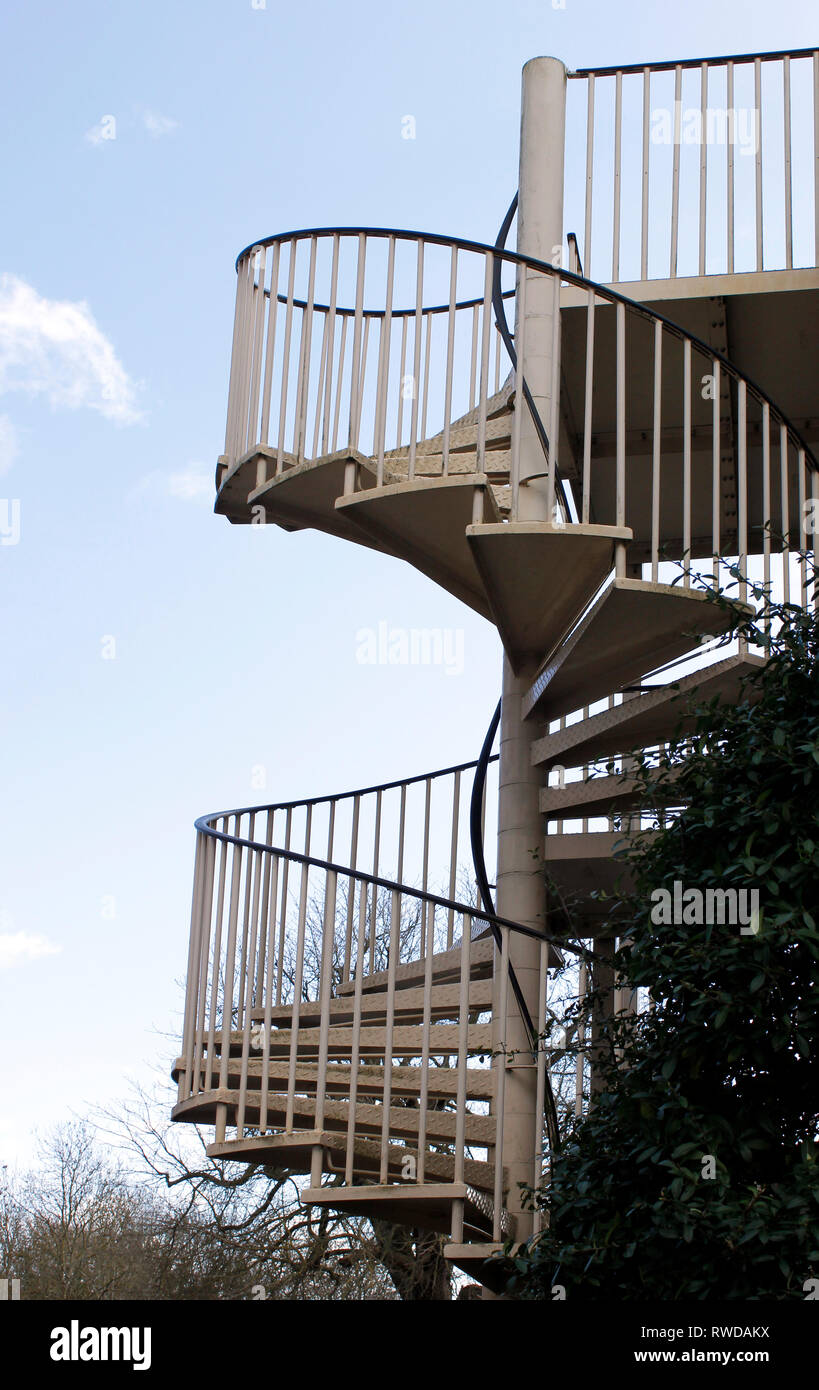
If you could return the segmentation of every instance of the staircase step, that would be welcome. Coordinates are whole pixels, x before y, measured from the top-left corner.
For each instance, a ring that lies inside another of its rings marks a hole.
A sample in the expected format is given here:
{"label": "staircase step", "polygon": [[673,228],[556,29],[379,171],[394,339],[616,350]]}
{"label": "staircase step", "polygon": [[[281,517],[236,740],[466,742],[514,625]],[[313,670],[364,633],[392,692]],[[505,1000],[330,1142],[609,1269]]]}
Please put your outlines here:
{"label": "staircase step", "polygon": [[461,1271],[496,1293],[501,1292],[514,1268],[510,1260],[501,1258],[504,1247],[503,1242],[474,1241],[455,1244],[451,1243],[446,1244],[443,1251],[444,1257],[449,1260]]}
{"label": "staircase step", "polygon": [[[239,1089],[218,1088],[209,1092],[203,1092],[179,1104],[174,1111],[175,1119],[187,1120],[195,1113],[198,1122],[214,1122],[201,1118],[206,1115],[215,1117],[217,1105],[226,1105],[228,1112],[227,1123],[235,1123],[241,1099]],[[390,1105],[388,1127],[391,1138],[419,1140],[422,1111],[416,1107]],[[458,1116],[453,1111],[426,1110],[426,1144],[455,1142]],[[362,1102],[355,1105],[355,1131],[367,1137],[380,1137],[385,1115],[385,1105]],[[466,1143],[480,1147],[491,1145],[495,1137],[495,1121],[492,1117],[467,1113],[464,1118]],[[326,1097],[323,1124],[327,1130],[347,1133],[350,1115],[349,1101]],[[293,1099],[293,1126],[297,1129],[312,1129],[317,1105],[316,1098],[295,1095]],[[267,1096],[267,1126],[283,1128],[286,1122],[287,1094],[272,1093]],[[256,1127],[260,1121],[261,1097],[258,1091],[246,1094],[245,1124]]]}
{"label": "staircase step", "polygon": [[[278,1167],[294,1172],[310,1172],[313,1148],[321,1147],[336,1172],[344,1169],[346,1157],[346,1135],[331,1131],[303,1131],[290,1134],[250,1136],[208,1145],[207,1155],[214,1158],[244,1161]],[[380,1170],[381,1146],[377,1141],[357,1138],[354,1147],[355,1160],[354,1172],[362,1176],[377,1176]],[[494,1164],[467,1158],[464,1162],[464,1179],[468,1185],[488,1194],[494,1191]],[[425,1179],[453,1183],[455,1168],[455,1155],[430,1152],[425,1155]],[[407,1156],[412,1150],[399,1144],[388,1147],[388,1177],[402,1180]]]}
{"label": "staircase step", "polygon": [[701,637],[720,635],[732,627],[732,618],[753,611],[734,601],[728,611],[710,601],[702,591],[632,579],[616,578],[549,659],[522,703],[523,717],[533,714],[551,719],[581,708],[639,679],[645,674],[692,651]]}
{"label": "staircase step", "polygon": [[[511,440],[512,412],[504,407],[497,415],[487,414],[485,438],[487,450],[509,448]],[[466,423],[456,421],[451,424],[449,438],[450,453],[465,451],[475,452],[477,447],[477,417]],[[416,446],[416,458],[428,455],[443,456],[443,430],[436,434],[418,442]],[[410,452],[408,444],[385,453],[385,461],[390,470],[401,471],[400,464],[406,464]]]}
{"label": "staircase step", "polygon": [[[357,1215],[433,1230],[448,1234],[451,1229],[453,1200],[463,1200],[465,1234],[473,1233],[484,1238],[492,1229],[492,1206],[485,1195],[465,1184],[402,1184],[395,1184],[342,1187],[328,1186],[306,1189],[301,1194],[302,1204],[323,1206]],[[504,1212],[502,1224],[504,1234],[511,1234],[511,1222]]]}
{"label": "staircase step", "polygon": [[468,526],[467,534],[504,647],[515,669],[555,648],[602,585],[613,567],[615,542],[631,540],[630,529],[585,525],[510,522]]}
{"label": "staircase step", "polygon": [[[279,474],[275,475],[276,451],[265,447],[257,449],[251,460],[247,478],[248,487],[242,516],[248,523],[259,517],[258,508],[263,506],[266,523],[276,524],[290,531],[297,529],[315,529],[377,549],[381,548],[373,537],[366,536],[335,508],[336,499],[343,494],[346,470],[349,463],[355,464],[360,485],[365,487],[374,486],[376,478],[375,463],[358,452],[345,449],[313,461],[298,464],[294,461]],[[255,464],[260,461],[266,476],[264,481],[257,485]]]}
{"label": "staircase step", "polygon": [[[460,1005],[460,984],[432,986],[430,993],[430,1020],[458,1018]],[[396,990],[394,1005],[396,1021],[405,1023],[422,1022],[424,1015],[424,989]],[[386,990],[362,993],[361,1015],[369,1021],[386,1018],[388,997]],[[469,1012],[490,1010],[492,1005],[492,982],[487,981],[469,981]],[[330,1000],[329,1017],[332,1025],[354,1022],[354,1002],[348,997]],[[321,1009],[319,1002],[311,1001],[299,1004],[299,1027],[303,1028],[320,1019]],[[288,1026],[292,1018],[292,1004],[271,1009],[271,1024]],[[251,1016],[255,1022],[264,1021],[266,1011],[262,1008],[253,1010]]]}
{"label": "staircase step", "polygon": [[[627,831],[580,834],[554,834],[546,836],[544,858],[546,871],[558,888],[569,914],[569,922],[560,924],[550,913],[550,926],[568,939],[592,937],[600,933],[602,924],[613,915],[611,901],[593,899],[590,895],[595,892],[616,896],[633,892],[634,880],[628,864],[615,855],[624,849],[629,838]],[[649,839],[654,832],[644,832]]]}
{"label": "staircase step", "polygon": [[380,548],[411,564],[484,617],[489,617],[488,603],[466,539],[466,528],[477,519],[497,521],[498,517],[491,488],[485,474],[468,473],[422,478],[363,491],[338,499],[335,508],[346,524],[355,524],[379,544]]}
{"label": "staircase step", "polygon": [[[422,1055],[425,1030],[421,1027],[397,1025],[389,1034],[386,1028],[361,1026],[359,1040],[359,1055],[364,1056],[383,1056],[391,1035],[393,1056],[410,1055]],[[432,1024],[429,1030],[429,1050],[431,1055],[454,1055],[458,1053],[460,1027],[456,1024]],[[492,1048],[492,1028],[490,1024],[467,1026],[467,1053],[474,1055],[490,1055]],[[345,1057],[351,1055],[354,1032],[353,1028],[333,1026],[329,1036],[329,1057]],[[318,1055],[321,1036],[321,1028],[309,1027],[297,1031],[299,1056]],[[271,1056],[289,1055],[292,1033],[291,1029],[276,1029],[271,1032],[269,1050]],[[231,1053],[240,1053],[243,1047],[243,1033],[234,1029],[230,1035],[229,1044]],[[222,1034],[216,1034],[215,1041],[217,1050],[221,1050]]]}
{"label": "staircase step", "polygon": [[763,665],[763,659],[745,654],[732,656],[666,685],[650,688],[617,706],[584,719],[534,742],[532,756],[535,765],[555,764],[576,765],[594,759],[628,753],[637,748],[654,746],[673,737],[677,731],[683,735],[693,730],[695,721],[689,710],[695,705],[719,698],[727,704],[739,698],[742,675]]}
{"label": "staircase step", "polygon": [[[642,805],[653,806],[657,803],[651,799],[650,782],[648,792],[643,780],[626,774],[614,773],[543,788],[540,794],[540,809],[549,819],[599,817],[622,813]],[[679,775],[681,768],[668,769],[666,777],[673,783]]]}
{"label": "staircase step", "polygon": [[[462,951],[460,941],[446,951],[436,953],[433,957],[432,979],[436,984],[460,981]],[[493,937],[485,937],[470,944],[470,980],[491,977],[495,950]],[[423,985],[425,980],[426,960],[421,959],[395,966],[394,978],[397,990]],[[364,976],[362,986],[364,993],[381,992],[388,988],[389,978],[388,971],[384,970]],[[336,987],[336,994],[341,997],[348,996],[355,992],[355,980],[349,980]]]}
{"label": "staircase step", "polygon": [[[427,1094],[430,1101],[454,1099],[458,1093],[458,1070],[454,1067],[428,1066],[395,1066],[391,1068],[391,1092],[394,1098],[402,1097],[413,1098],[420,1096],[423,1075],[427,1076]],[[267,1063],[256,1053],[251,1053],[246,1061],[248,1086],[259,1090],[266,1073],[269,1091],[287,1091],[289,1076],[289,1058],[271,1058]],[[488,1100],[494,1096],[494,1076],[488,1067],[468,1066],[466,1070],[466,1099]],[[383,1093],[384,1070],[382,1065],[363,1065],[355,1069],[357,1095],[381,1097]],[[349,1063],[335,1062],[327,1066],[326,1087],[328,1095],[350,1095],[353,1071]],[[297,1062],[293,1086],[296,1092],[306,1094],[315,1093],[318,1077],[318,1063]],[[240,1084],[242,1065],[241,1054],[230,1055],[225,1083],[232,1090]],[[215,1056],[211,1072],[211,1089],[217,1089],[220,1083],[221,1059]],[[178,1058],[174,1066],[173,1077],[177,1081],[185,1069],[185,1058]],[[206,1058],[201,1069],[202,1084],[206,1085],[208,1071]]]}

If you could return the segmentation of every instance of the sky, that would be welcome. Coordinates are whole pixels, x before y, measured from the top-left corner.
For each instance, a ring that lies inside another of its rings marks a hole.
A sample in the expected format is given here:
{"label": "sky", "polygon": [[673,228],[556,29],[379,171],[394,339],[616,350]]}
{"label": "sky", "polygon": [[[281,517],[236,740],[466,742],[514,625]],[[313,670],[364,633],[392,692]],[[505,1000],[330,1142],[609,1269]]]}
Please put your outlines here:
{"label": "sky", "polygon": [[[237,251],[279,230],[320,225],[390,225],[492,241],[516,185],[521,65],[533,55],[556,54],[571,68],[808,46],[817,38],[808,0],[737,0],[669,6],[596,0],[416,1],[411,6],[375,0],[311,0],[295,7],[276,0],[5,1],[0,22],[3,217],[0,221],[0,513],[2,796],[0,800],[0,1036],[3,1048],[0,1166],[29,1163],[38,1129],[112,1101],[175,1055],[187,945],[195,817],[225,807],[311,795],[397,778],[476,757],[500,687],[500,648],[493,627],[401,562],[320,534],[233,527],[212,513],[214,464],[223,447]],[[464,669],[360,665],[356,634],[381,623],[462,633]],[[415,117],[415,139],[402,138],[405,116]]]}

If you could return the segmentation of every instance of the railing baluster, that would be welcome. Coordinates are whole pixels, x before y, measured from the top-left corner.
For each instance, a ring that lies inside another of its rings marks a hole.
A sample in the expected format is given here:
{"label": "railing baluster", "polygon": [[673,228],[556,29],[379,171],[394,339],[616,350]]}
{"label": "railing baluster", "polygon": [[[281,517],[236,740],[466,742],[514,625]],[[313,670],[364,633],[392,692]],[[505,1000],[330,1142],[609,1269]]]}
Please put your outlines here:
{"label": "railing baluster", "polygon": [[658,582],[660,526],[660,474],[661,450],[662,375],[663,327],[659,320],[655,320],[654,329],[654,364],[652,442],[652,510],[651,533],[651,570],[652,582]]}
{"label": "railing baluster", "polygon": [[287,296],[286,300],[285,333],[283,348],[282,377],[280,400],[279,430],[276,466],[276,475],[282,474],[283,466],[284,444],[285,437],[290,361],[296,258],[298,244],[295,240],[290,242]]}
{"label": "railing baluster", "polygon": [[[319,1012],[320,1018],[316,1100],[314,1128],[320,1133],[324,1126],[330,1023],[330,1004],[332,985],[332,970],[337,888],[337,873],[330,869],[326,876],[320,975]],[[311,1186],[320,1187],[323,1161],[323,1150],[320,1144],[313,1148],[311,1167]]]}
{"label": "railing baluster", "polygon": [[406,362],[408,331],[408,317],[406,313],[401,315],[402,323],[399,382],[395,448],[399,450],[401,446],[403,422],[403,405],[405,397]]}
{"label": "railing baluster", "polygon": [[[535,1114],[534,1118],[535,1182],[539,1188],[544,1182],[544,1154],[543,1141],[548,1059],[548,1052],[545,1038],[547,1021],[548,958],[549,946],[544,940],[539,947],[538,1008],[538,1037],[536,1067],[537,1072]],[[536,1235],[543,1227],[543,1210],[539,1208],[533,1213],[533,1231]]]}
{"label": "railing baluster", "polygon": [[[243,985],[248,969],[248,954],[253,856],[249,850],[246,865],[243,912],[242,917],[242,933],[240,951],[239,986],[236,997],[237,1005],[237,1028],[241,1028],[243,1024]],[[247,838],[253,841],[255,825],[255,812],[251,812],[249,818],[249,828]]]}
{"label": "railing baluster", "polygon": [[698,272],[700,276],[706,275],[706,240],[707,230],[706,223],[707,201],[707,156],[708,142],[707,138],[708,88],[708,63],[703,63],[701,67],[701,114],[700,137],[700,171],[699,194],[699,247]]}
{"label": "railing baluster", "polygon": [[329,317],[326,311],[321,311],[324,316],[324,324],[322,334],[319,375],[317,387],[315,416],[313,436],[312,453],[313,459],[319,455],[319,443],[322,420],[322,410],[324,395],[324,387],[328,366],[328,349]]}
{"label": "railing baluster", "polygon": [[420,438],[425,440],[427,433],[427,415],[429,384],[432,324],[434,316],[430,313],[425,313],[425,339],[423,393],[422,400],[420,432]]}
{"label": "railing baluster", "polygon": [[783,600],[786,604],[790,602],[790,553],[791,547],[790,528],[789,477],[789,444],[786,424],[780,423],[780,503],[783,544]]}
{"label": "railing baluster", "polygon": [[[230,901],[228,924],[228,937],[224,965],[219,1087],[222,1091],[227,1088],[228,1080],[232,1025],[235,966],[240,888],[243,859],[243,846],[234,844],[232,848]],[[220,1103],[217,1107],[215,1139],[217,1143],[224,1142],[227,1113],[227,1107]],[[238,837],[239,826],[237,818],[236,832]]]}
{"label": "railing baluster", "polygon": [[745,380],[741,378],[738,382],[738,422],[737,426],[738,448],[738,559],[741,576],[739,584],[739,600],[745,602],[747,595],[748,551],[747,526],[747,455],[748,445],[747,422],[747,392]]}
{"label": "railing baluster", "polygon": [[[236,1138],[244,1137],[248,1080],[248,1071],[253,1002],[253,982],[256,965],[256,953],[258,940],[259,909],[262,869],[259,851],[248,851],[248,880],[253,879],[253,892],[248,946],[244,973],[240,977],[240,989],[244,984],[244,1013],[242,1023],[242,1043],[239,1094],[236,1124]],[[254,838],[251,830],[249,838]]]}
{"label": "railing baluster", "polygon": [[252,448],[260,439],[260,433],[258,415],[261,384],[264,333],[266,260],[266,247],[262,246],[258,254],[258,287],[255,291],[256,301],[252,330],[252,362],[250,378],[250,395],[248,417],[248,432],[247,447]]}
{"label": "railing baluster", "polygon": [[[457,1086],[454,1169],[454,1184],[463,1184],[465,1179],[465,1142],[466,1124],[469,1012],[470,961],[472,927],[472,918],[464,914],[462,921],[462,933],[460,963],[458,1019]],[[453,1239],[457,1244],[463,1240],[463,1207],[459,1198],[454,1214]]]}
{"label": "railing baluster", "polygon": [[587,100],[586,160],[585,211],[583,260],[586,277],[592,278],[592,226],[594,125],[595,121],[594,108],[595,79],[593,74],[588,77]]}
{"label": "railing baluster", "polygon": [[[584,1054],[585,1034],[585,1017],[581,1007],[578,1015],[577,1038],[577,1053],[575,1065],[575,1102],[574,1111],[577,1118],[582,1117],[583,1111]],[[587,987],[587,967],[586,962],[582,961],[579,967],[578,982],[578,1002],[582,1006],[585,1002]]]}
{"label": "railing baluster", "polygon": [[680,150],[681,134],[681,92],[682,70],[678,64],[675,69],[675,94],[674,99],[672,197],[671,224],[670,261],[669,278],[675,278],[677,274],[679,227]]}
{"label": "railing baluster", "polygon": [[201,1021],[197,1019],[195,1002],[198,996],[194,984],[194,976],[200,960],[200,941],[202,910],[202,894],[205,872],[205,855],[207,840],[201,832],[197,832],[195,852],[194,875],[190,927],[183,1029],[182,1056],[184,1060],[184,1072],[179,1081],[178,1101],[182,1101],[194,1092],[194,1048],[197,1032],[201,1027]]}
{"label": "railing baluster", "polygon": [[[461,772],[456,770],[453,780],[449,879],[448,890],[448,895],[451,901],[455,900],[457,877],[457,865],[461,787]],[[454,909],[450,908],[448,912],[447,923],[447,949],[451,948],[453,939],[454,925]]]}
{"label": "railing baluster", "polygon": [[230,466],[237,457],[238,419],[239,409],[239,385],[242,371],[241,360],[245,345],[243,334],[244,304],[247,288],[247,260],[238,264],[234,316],[234,322],[228,392],[228,401],[224,452]]}
{"label": "railing baluster", "polygon": [[342,324],[339,351],[339,362],[336,389],[336,397],[331,448],[332,453],[337,452],[340,418],[340,412],[346,351],[347,331],[349,316],[345,314],[342,318]]}
{"label": "railing baluster", "polygon": [[[648,246],[650,171],[650,68],[646,67],[643,71],[642,147],[641,234],[641,279],[645,281],[648,277]],[[590,274],[586,269],[586,276]]]}
{"label": "railing baluster", "polygon": [[[616,393],[616,527],[625,527],[626,523],[625,416],[626,410],[625,381],[625,305],[621,302],[617,302]],[[625,542],[616,542],[616,572],[619,578],[625,576]]]}
{"label": "railing baluster", "polygon": [[474,305],[472,312],[472,336],[470,370],[469,409],[474,409],[476,402],[477,360],[477,355],[479,328],[479,305]]}
{"label": "railing baluster", "polygon": [[317,237],[310,237],[307,308],[302,312],[302,357],[297,404],[297,439],[294,450],[298,464],[304,463],[306,439],[306,422],[308,406],[311,363],[312,329],[314,312],[317,245]]}
{"label": "railing baluster", "polygon": [[[422,942],[426,942],[426,949],[423,955],[424,963],[421,1063],[417,1171],[417,1183],[423,1183],[425,1178],[426,1139],[430,1058],[432,968],[434,952],[434,906],[423,900],[420,905]],[[426,893],[428,889],[430,832],[431,781],[428,777],[425,786],[425,797],[422,872],[422,890]]]}
{"label": "railing baluster", "polygon": [[516,358],[514,396],[514,408],[511,441],[510,476],[510,520],[516,522],[519,516],[521,433],[524,404],[523,395],[523,365],[525,353],[526,321],[526,292],[527,278],[525,271],[521,271],[518,282],[515,333],[515,348]]}
{"label": "railing baluster", "polygon": [[[207,1047],[208,1089],[211,1089],[215,1065],[215,1053],[219,999],[219,985],[222,960],[222,932],[224,911],[228,846],[226,841],[220,840],[220,864],[215,917],[208,1033]],[[228,817],[223,817],[221,829],[224,834],[228,833],[229,821]],[[238,828],[238,818],[236,824]]]}
{"label": "railing baluster", "polygon": [[549,522],[554,522],[557,475],[559,466],[560,394],[560,273],[555,271],[552,275],[552,295],[553,293],[550,397],[549,450],[547,481],[547,518]]}
{"label": "railing baluster", "polygon": [[[267,340],[265,355],[264,385],[262,399],[262,413],[260,433],[260,442],[266,445],[269,441],[269,431],[273,369],[274,364],[278,310],[278,282],[281,246],[277,241],[274,245],[271,267],[271,281],[268,305]],[[267,479],[257,475],[257,487]]]}
{"label": "railing baluster", "polygon": [[[340,244],[340,237],[334,233],[332,241],[331,283],[328,319],[327,373],[325,382],[321,449],[323,454],[330,452],[330,429],[336,322]],[[343,351],[338,372],[338,391],[339,397],[343,362]]]}
{"label": "railing baluster", "polygon": [[349,1103],[347,1137],[345,1159],[345,1183],[353,1183],[358,1083],[358,1074],[360,1062],[360,1037],[362,1017],[362,1003],[368,895],[367,885],[363,881],[359,885],[358,926],[352,1037],[351,1046]]}
{"label": "railing baluster", "polygon": [[785,269],[791,269],[793,265],[793,238],[792,215],[793,211],[792,192],[792,152],[791,129],[791,83],[790,58],[786,55],[783,61],[783,109],[784,147],[784,185],[785,207]]}
{"label": "railing baluster", "polygon": [[[279,912],[279,932],[277,966],[276,1006],[281,1006],[283,999],[282,989],[283,981],[283,968],[288,900],[288,884],[290,860],[285,858],[283,867],[281,896]],[[290,850],[292,827],[292,808],[288,807],[286,814],[285,835],[285,843],[284,848],[286,852]],[[275,919],[273,929],[275,934]]]}
{"label": "railing baluster", "polygon": [[501,927],[501,946],[499,969],[496,946],[495,959],[495,979],[499,978],[497,1022],[501,1031],[494,1044],[493,1067],[495,1081],[494,1088],[494,1107],[493,1116],[495,1123],[493,1207],[493,1242],[497,1243],[502,1240],[502,1216],[504,1196],[503,1185],[503,1159],[502,1154],[504,1123],[506,1064],[506,1031],[508,1011],[509,945],[509,928]]}
{"label": "railing baluster", "polygon": [[393,1036],[395,1021],[395,981],[400,945],[400,928],[402,904],[401,894],[392,890],[391,895],[389,948],[387,972],[387,994],[382,1099],[383,1112],[381,1133],[379,1183],[384,1184],[389,1180],[389,1148],[392,1090]]}
{"label": "railing baluster", "polygon": [[[360,393],[360,371],[359,358],[361,347],[365,269],[366,265],[366,235],[360,234],[358,238],[358,250],[353,341],[351,372],[350,419],[348,438],[348,447],[352,450],[358,449],[358,428]],[[346,468],[344,495],[349,495],[354,489],[348,482],[349,477],[355,475],[355,465],[351,463]]]}
{"label": "railing baluster", "polygon": [[585,375],[583,446],[582,504],[582,524],[588,524],[590,519],[591,482],[591,458],[593,406],[594,368],[595,298],[594,291],[590,289],[587,293]]}
{"label": "railing baluster", "polygon": [[715,358],[712,363],[713,388],[712,409],[712,533],[713,579],[716,584],[719,574],[720,536],[721,466],[721,363]]}
{"label": "railing baluster", "polygon": [[[273,998],[273,983],[276,935],[272,928],[268,934],[266,980],[264,996],[264,1014],[260,1093],[260,1130],[263,1134],[268,1127],[268,1107]],[[277,898],[279,861],[278,855],[273,855],[270,876],[270,902],[275,904]]]}
{"label": "railing baluster", "polygon": [[390,235],[388,243],[388,260],[385,305],[380,346],[375,432],[375,447],[377,451],[377,485],[382,487],[384,479],[384,462],[390,366],[391,332],[395,271],[395,237]]}
{"label": "railing baluster", "polygon": [[819,49],[813,53],[812,63],[813,67],[813,128],[814,148],[813,171],[814,195],[814,264],[819,267]]}
{"label": "railing baluster", "polygon": [[[727,272],[731,275],[734,271],[734,212],[735,190],[734,147],[733,131],[729,129],[727,141],[727,157],[726,162],[727,172],[726,211],[727,246]],[[730,121],[735,119],[729,114],[734,112],[734,64],[729,61],[726,65],[726,106]]]}
{"label": "railing baluster", "polygon": [[[348,898],[346,920],[344,952],[342,971],[342,980],[346,982],[350,977],[352,954],[352,940],[356,879],[350,878],[348,888]],[[359,826],[361,797],[357,794],[353,800],[349,867],[353,869],[357,868]]]}
{"label": "railing baluster", "polygon": [[485,263],[481,356],[478,421],[477,428],[476,469],[478,473],[485,473],[486,436],[488,393],[489,350],[491,327],[491,306],[494,258],[487,252]]}
{"label": "railing baluster", "polygon": [[806,505],[807,500],[806,479],[806,458],[804,449],[800,448],[797,453],[797,468],[800,522],[799,527],[799,542],[800,556],[799,563],[801,574],[801,605],[807,608],[808,576],[808,570],[806,556],[808,545]]}
{"label": "railing baluster", "polygon": [[419,238],[417,246],[416,285],[416,304],[414,321],[412,395],[410,439],[408,467],[408,479],[412,480],[415,476],[416,450],[418,439],[419,397],[421,346],[421,335],[423,303],[424,253],[424,242]]}
{"label": "railing baluster", "polygon": [[762,475],[763,567],[763,581],[766,591],[764,619],[764,626],[766,638],[766,650],[770,651],[771,622],[769,606],[771,573],[771,475],[770,438],[770,408],[768,402],[764,400],[762,410]]}
{"label": "railing baluster", "polygon": [[691,582],[691,562],[692,522],[691,509],[692,505],[691,468],[692,441],[691,432],[692,425],[691,352],[691,341],[686,336],[684,344],[683,421],[684,428],[683,441],[683,562],[685,587],[689,587]]}
{"label": "railing baluster", "polygon": [[458,248],[453,246],[451,253],[447,329],[447,347],[443,435],[442,446],[442,475],[447,476],[449,469],[450,435],[451,429],[454,346],[456,316],[457,288]]}
{"label": "railing baluster", "polygon": [[622,72],[618,70],[615,79],[614,155],[613,188],[612,267],[612,281],[617,282],[620,278],[621,171],[622,127]]}
{"label": "railing baluster", "polygon": [[[298,903],[296,952],[290,1022],[291,1033],[286,1101],[285,1132],[292,1133],[294,1126],[296,1075],[298,1059],[298,1045],[304,966],[307,902],[309,883],[309,866],[303,863],[301,875]],[[308,808],[308,814],[312,808]]]}
{"label": "railing baluster", "polygon": [[761,60],[757,57],[754,61],[754,90],[756,130],[755,178],[756,208],[756,270],[762,272],[764,259],[763,240],[762,164],[762,115],[761,92]]}

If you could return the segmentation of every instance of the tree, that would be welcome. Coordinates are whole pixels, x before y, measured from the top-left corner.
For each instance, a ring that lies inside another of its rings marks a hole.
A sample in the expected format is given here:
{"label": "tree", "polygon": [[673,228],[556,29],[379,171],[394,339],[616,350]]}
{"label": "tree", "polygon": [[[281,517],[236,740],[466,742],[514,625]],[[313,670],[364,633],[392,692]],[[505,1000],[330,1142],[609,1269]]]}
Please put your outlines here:
{"label": "tree", "polygon": [[[552,1163],[551,1183],[532,1197],[548,1214],[545,1232],[513,1253],[508,1292],[516,1298],[549,1298],[554,1284],[583,1299],[802,1299],[819,1270],[819,1168],[817,1164],[819,957],[815,891],[819,866],[819,627],[812,612],[769,602],[770,630],[755,620],[743,623],[739,634],[758,647],[770,638],[770,660],[749,677],[737,705],[711,704],[698,710],[694,735],[676,739],[663,756],[637,755],[645,805],[685,806],[649,842],[640,830],[624,852],[635,880],[634,894],[614,904],[611,931],[624,940],[613,962],[623,984],[651,993],[649,1010],[612,1018],[601,1039],[602,1092]],[[732,924],[696,908],[727,901],[708,892],[758,892],[761,914]],[[660,908],[676,885],[697,891],[668,922]],[[723,591],[711,591],[712,602],[726,603]]]}

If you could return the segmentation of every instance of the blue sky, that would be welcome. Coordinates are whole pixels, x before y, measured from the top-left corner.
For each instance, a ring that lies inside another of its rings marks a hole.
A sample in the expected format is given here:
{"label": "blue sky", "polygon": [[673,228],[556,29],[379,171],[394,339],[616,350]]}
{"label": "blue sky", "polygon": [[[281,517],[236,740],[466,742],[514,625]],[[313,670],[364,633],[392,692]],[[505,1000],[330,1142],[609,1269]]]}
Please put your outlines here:
{"label": "blue sky", "polygon": [[[19,543],[1,546],[3,793],[0,806],[0,950],[5,1097],[0,1112],[0,1164],[27,1161],[35,1128],[111,1099],[171,1053],[181,1005],[195,817],[208,809],[319,793],[410,774],[476,756],[500,683],[500,648],[492,628],[404,565],[324,536],[231,528],[211,513],[213,467],[223,444],[236,254],[248,242],[290,227],[357,223],[406,226],[491,241],[516,184],[520,70],[528,57],[551,52],[573,67],[805,46],[817,41],[809,3],[736,0],[671,7],[599,0],[415,3],[223,0],[6,1],[0,21],[0,122],[2,126],[4,215],[0,221],[0,500],[0,527],[19,502]],[[357,665],[356,632],[379,623],[464,630],[464,672]],[[402,117],[415,116],[416,139],[402,139]],[[266,789],[252,789],[252,769],[266,769]]]}

